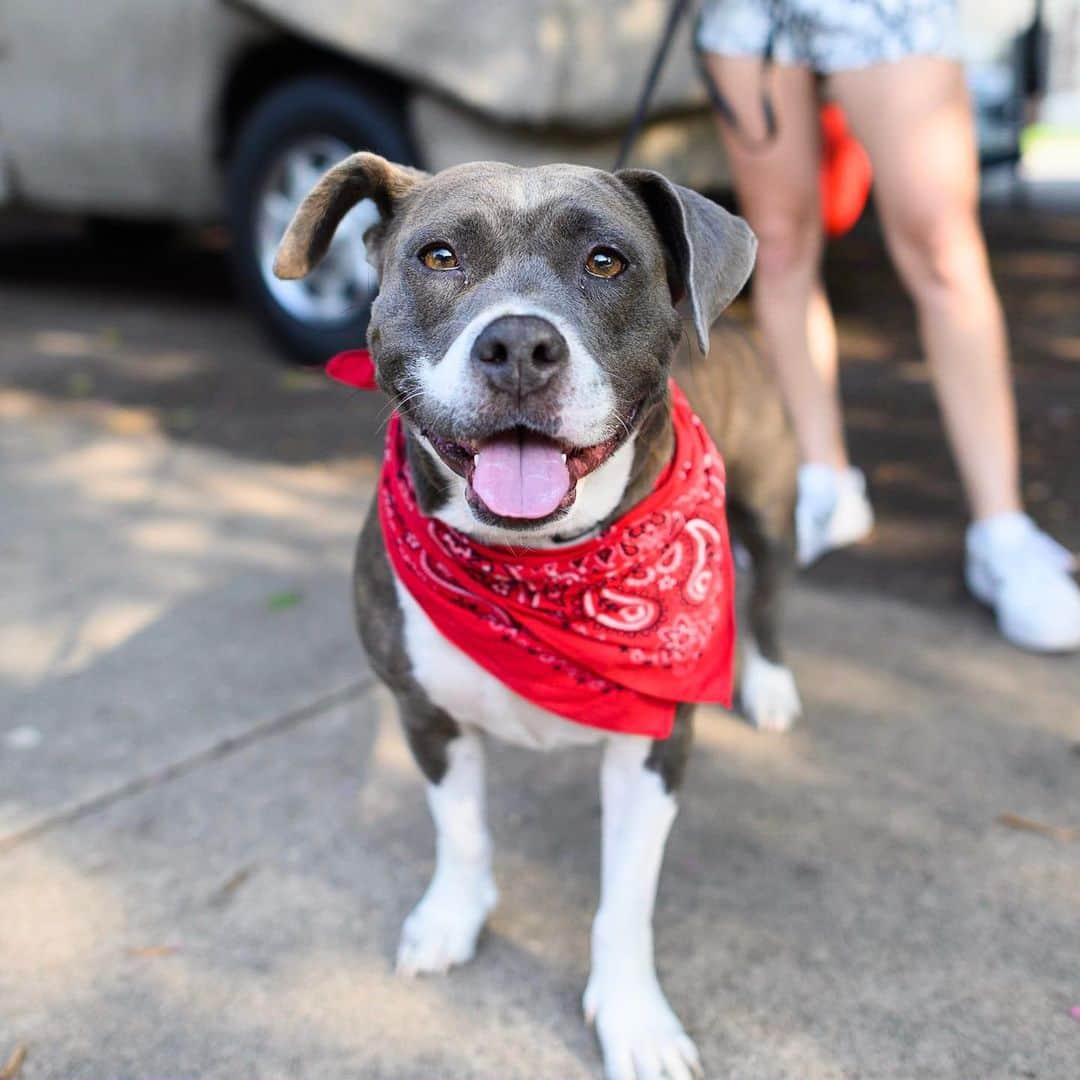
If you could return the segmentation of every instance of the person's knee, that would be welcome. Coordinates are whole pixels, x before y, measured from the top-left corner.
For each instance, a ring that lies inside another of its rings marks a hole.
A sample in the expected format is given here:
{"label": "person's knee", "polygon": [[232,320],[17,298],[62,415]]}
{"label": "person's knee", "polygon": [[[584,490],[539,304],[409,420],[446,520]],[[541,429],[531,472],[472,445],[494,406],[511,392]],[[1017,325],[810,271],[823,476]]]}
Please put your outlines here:
{"label": "person's knee", "polygon": [[816,215],[811,213],[794,213],[770,217],[753,225],[758,241],[758,248],[756,266],[758,275],[767,278],[784,278],[807,273],[815,268],[820,257],[822,239],[820,221]]}
{"label": "person's knee", "polygon": [[947,301],[980,283],[986,274],[986,252],[975,214],[966,207],[942,205],[919,214],[907,215],[904,220],[891,224],[890,239],[898,269],[909,290],[916,299],[930,302]]}

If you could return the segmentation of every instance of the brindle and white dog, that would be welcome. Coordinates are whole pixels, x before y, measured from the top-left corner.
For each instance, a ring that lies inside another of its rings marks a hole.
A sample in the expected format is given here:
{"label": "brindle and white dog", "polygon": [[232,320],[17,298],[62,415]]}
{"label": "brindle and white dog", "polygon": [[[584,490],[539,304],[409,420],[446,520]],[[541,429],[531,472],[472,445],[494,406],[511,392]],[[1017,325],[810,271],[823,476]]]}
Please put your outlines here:
{"label": "brindle and white dog", "polygon": [[[667,382],[672,367],[727,461],[730,526],[753,560],[754,575],[740,689],[743,711],[761,729],[786,730],[801,710],[793,679],[779,657],[776,597],[790,563],[796,455],[783,409],[750,344],[735,329],[713,322],[743,286],[752,268],[756,244],[749,227],[716,204],[647,170],[606,172],[566,165],[524,169],[489,162],[456,167],[433,176],[360,152],[329,171],[302,204],[282,243],[274,270],[283,278],[302,278],[325,253],[342,218],[359,199],[374,199],[382,217],[366,238],[381,283],[368,334],[379,383],[405,420],[407,458],[421,510],[486,543],[549,548],[595,535],[646,496],[673,453]],[[394,576],[374,509],[360,537],[354,590],[360,633],[375,670],[396,697],[406,737],[428,784],[428,800],[437,831],[436,868],[428,889],[404,924],[396,965],[404,975],[440,972],[470,959],[496,895],[485,816],[483,733],[535,748],[602,743],[603,862],[601,899],[592,932],[592,971],[584,997],[585,1015],[596,1024],[609,1077],[682,1078],[699,1069],[698,1054],[660,989],[654,966],[651,921],[658,875],[690,743],[693,705],[681,705],[669,739],[610,734],[560,718],[522,699],[445,639]],[[511,432],[527,450],[531,439],[561,447],[571,483],[553,507],[534,491],[508,491],[478,469],[479,453]],[[685,299],[700,353],[685,344],[676,304]]]}

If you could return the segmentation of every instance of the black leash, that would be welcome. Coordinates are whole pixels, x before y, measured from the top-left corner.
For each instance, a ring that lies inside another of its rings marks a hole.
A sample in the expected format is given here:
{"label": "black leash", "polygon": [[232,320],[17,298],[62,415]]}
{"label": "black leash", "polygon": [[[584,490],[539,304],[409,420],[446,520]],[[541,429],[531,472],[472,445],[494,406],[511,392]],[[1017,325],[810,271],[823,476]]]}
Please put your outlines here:
{"label": "black leash", "polygon": [[624,167],[634,142],[644,124],[648,108],[679,25],[689,9],[691,0],[673,0],[662,37],[655,54],[638,101],[634,115],[624,134],[612,171],[616,171]]}
{"label": "black leash", "polygon": [[776,138],[778,127],[768,83],[768,77],[773,63],[776,37],[780,20],[779,5],[774,2],[769,34],[761,55],[759,94],[762,114],[765,121],[765,135],[758,139],[751,139],[744,131],[733,108],[720,89],[707,63],[706,52],[700,44],[700,29],[704,16],[704,11],[698,16],[693,37],[693,49],[697,70],[705,86],[711,105],[733,132],[748,149],[755,150],[764,149]]}
{"label": "black leash", "polygon": [[[698,15],[693,36],[693,51],[698,72],[703,81],[712,106],[724,121],[750,149],[762,149],[774,140],[777,132],[777,122],[767,83],[768,72],[772,65],[775,41],[779,20],[778,4],[774,4],[774,14],[768,38],[762,54],[761,83],[761,106],[766,128],[764,138],[753,140],[745,135],[734,110],[721,91],[707,65],[705,51],[699,44],[699,31],[704,12]],[[691,7],[691,0],[673,0],[664,30],[638,100],[634,114],[624,134],[612,171],[617,171],[625,166],[633,145],[645,122],[647,112],[679,25]]]}

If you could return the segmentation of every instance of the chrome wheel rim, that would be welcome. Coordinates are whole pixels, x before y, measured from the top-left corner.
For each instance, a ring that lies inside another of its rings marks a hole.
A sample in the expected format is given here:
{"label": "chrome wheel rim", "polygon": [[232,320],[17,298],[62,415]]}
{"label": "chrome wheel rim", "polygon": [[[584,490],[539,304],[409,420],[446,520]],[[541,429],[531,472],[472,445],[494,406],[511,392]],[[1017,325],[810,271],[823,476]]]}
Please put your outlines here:
{"label": "chrome wheel rim", "polygon": [[380,218],[373,200],[363,200],[350,210],[342,221],[323,260],[313,272],[300,281],[281,281],[273,275],[272,267],[277,248],[299,204],[326,171],[352,153],[354,148],[334,136],[310,135],[292,142],[273,163],[255,206],[255,237],[260,273],[269,294],[288,315],[307,324],[327,327],[347,322],[365,307],[377,291],[377,277],[367,261],[364,232]]}

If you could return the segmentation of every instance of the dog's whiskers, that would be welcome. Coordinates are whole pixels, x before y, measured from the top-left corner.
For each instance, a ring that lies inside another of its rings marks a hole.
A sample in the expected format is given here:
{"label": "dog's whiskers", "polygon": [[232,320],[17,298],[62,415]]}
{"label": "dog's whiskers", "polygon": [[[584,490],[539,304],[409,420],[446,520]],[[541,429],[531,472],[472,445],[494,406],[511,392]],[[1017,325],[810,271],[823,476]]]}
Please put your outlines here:
{"label": "dog's whiskers", "polygon": [[412,401],[423,396],[424,392],[422,386],[402,393],[390,400],[381,412],[378,421],[378,427],[384,428],[395,411],[400,411]]}

